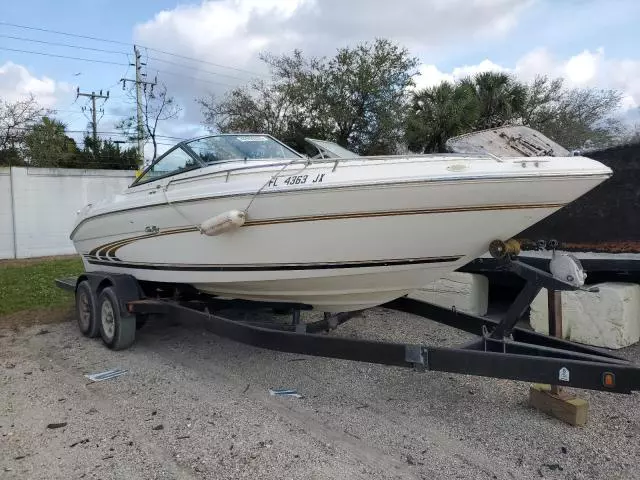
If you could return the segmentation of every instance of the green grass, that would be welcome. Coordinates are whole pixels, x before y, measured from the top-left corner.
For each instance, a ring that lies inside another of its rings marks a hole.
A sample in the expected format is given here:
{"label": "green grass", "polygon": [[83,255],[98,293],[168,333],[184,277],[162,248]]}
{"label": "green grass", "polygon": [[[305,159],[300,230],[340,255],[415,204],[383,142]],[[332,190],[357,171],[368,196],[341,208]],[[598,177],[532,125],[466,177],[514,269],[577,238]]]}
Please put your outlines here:
{"label": "green grass", "polygon": [[81,258],[70,258],[38,260],[24,260],[0,262],[0,316],[26,310],[64,306],[73,304],[73,298],[72,294],[57,287],[54,282],[55,278],[79,275],[83,270]]}

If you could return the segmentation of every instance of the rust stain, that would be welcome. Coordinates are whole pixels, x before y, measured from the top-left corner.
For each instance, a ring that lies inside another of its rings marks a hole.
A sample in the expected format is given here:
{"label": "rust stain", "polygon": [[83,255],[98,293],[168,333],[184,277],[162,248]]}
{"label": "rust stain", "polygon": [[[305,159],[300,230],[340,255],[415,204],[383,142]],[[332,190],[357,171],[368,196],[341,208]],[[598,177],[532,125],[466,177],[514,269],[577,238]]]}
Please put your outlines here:
{"label": "rust stain", "polygon": [[[640,241],[631,241],[611,241],[589,242],[559,242],[559,249],[567,251],[580,252],[613,253],[640,253]],[[536,242],[529,239],[518,239],[520,242],[523,250],[530,250],[535,249]]]}

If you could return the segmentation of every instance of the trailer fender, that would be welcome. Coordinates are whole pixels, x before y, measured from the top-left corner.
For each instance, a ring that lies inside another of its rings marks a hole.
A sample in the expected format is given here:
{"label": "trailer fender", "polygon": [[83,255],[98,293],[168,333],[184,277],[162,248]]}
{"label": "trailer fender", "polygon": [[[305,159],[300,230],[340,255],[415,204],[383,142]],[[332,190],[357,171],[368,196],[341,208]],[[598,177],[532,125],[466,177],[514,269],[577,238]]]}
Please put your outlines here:
{"label": "trailer fender", "polygon": [[133,301],[140,300],[143,296],[142,290],[136,278],[131,275],[123,274],[115,274],[101,272],[97,273],[86,272],[84,275],[89,282],[96,298],[98,298],[103,289],[107,287],[112,287],[116,294],[118,301],[120,313],[123,315],[129,315],[127,304]]}

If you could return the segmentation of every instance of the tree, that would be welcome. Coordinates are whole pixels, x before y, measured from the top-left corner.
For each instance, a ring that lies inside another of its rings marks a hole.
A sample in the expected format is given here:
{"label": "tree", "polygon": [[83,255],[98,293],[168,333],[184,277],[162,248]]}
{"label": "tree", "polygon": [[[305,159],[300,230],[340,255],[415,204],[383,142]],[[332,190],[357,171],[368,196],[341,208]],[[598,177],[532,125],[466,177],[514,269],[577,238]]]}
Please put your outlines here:
{"label": "tree", "polygon": [[38,104],[32,94],[28,98],[11,102],[0,99],[0,164],[15,165],[18,163],[23,163],[23,140],[32,125],[38,122],[44,116],[52,112]]}
{"label": "tree", "polygon": [[[174,98],[168,95],[166,85],[162,82],[159,87],[149,87],[145,85],[141,99],[142,107],[142,132],[138,132],[137,113],[132,114],[125,119],[116,124],[115,128],[122,131],[130,141],[136,141],[140,136],[144,140],[145,144],[150,140],[153,146],[153,153],[152,160],[155,160],[157,156],[157,129],[160,122],[172,119],[177,118],[182,109],[176,102]],[[127,95],[135,101],[135,93],[133,87]]]}
{"label": "tree", "polygon": [[441,85],[413,92],[406,124],[405,139],[409,148],[418,152],[443,151],[446,140],[453,136],[484,129],[516,124],[528,125],[569,149],[584,147],[588,143],[595,145],[604,145],[619,137],[622,132],[621,123],[613,116],[621,98],[620,93],[612,90],[580,89],[564,89],[562,80],[538,76],[531,84],[524,83],[505,73],[485,72],[458,81],[451,85]]}
{"label": "tree", "polygon": [[304,149],[304,136],[322,135],[317,109],[309,105],[310,100],[316,102],[309,93],[315,78],[317,63],[314,59],[306,61],[297,49],[291,56],[275,57],[269,54],[264,54],[259,57],[273,70],[271,82],[256,78],[246,86],[236,87],[219,100],[213,95],[195,100],[200,104],[205,123],[212,131],[229,132],[260,132],[270,134],[297,149]]}
{"label": "tree", "polygon": [[[524,123],[539,131],[553,140],[569,149],[581,148],[588,144],[603,146],[610,144],[623,134],[624,129],[621,121],[614,116],[622,98],[622,93],[614,90],[580,88],[562,89],[562,80],[549,81],[546,77],[541,77],[537,80],[544,93],[546,87],[547,95],[536,101],[530,102],[531,111],[524,116]],[[530,92],[536,90],[531,87]]]}
{"label": "tree", "polygon": [[406,111],[406,88],[413,84],[413,70],[418,64],[417,59],[409,57],[407,50],[383,39],[378,39],[372,44],[368,43],[342,48],[331,59],[312,57],[306,58],[297,50],[290,55],[275,56],[270,54],[261,55],[261,59],[270,66],[272,82],[256,81],[246,87],[236,88],[220,100],[213,97],[197,99],[202,108],[205,124],[222,131],[260,131],[271,134],[288,143],[297,143],[301,136],[315,136],[334,141],[345,147],[362,154],[392,153],[402,137],[404,116]]}
{"label": "tree", "polygon": [[267,132],[279,138],[285,137],[288,133],[293,101],[283,94],[279,85],[268,83],[262,80],[254,80],[249,87],[240,87],[233,89],[223,101],[217,102],[215,96],[211,95],[207,98],[201,98],[196,101],[201,105],[204,118],[204,122],[215,130],[223,132]]}
{"label": "tree", "polygon": [[124,150],[120,150],[120,145],[110,140],[99,139],[95,140],[88,133],[84,138],[84,147],[80,154],[81,161],[78,166],[82,168],[97,169],[134,170],[139,167],[139,161],[136,147],[128,148]]}
{"label": "tree", "polygon": [[527,93],[527,97],[522,114],[522,123],[526,125],[531,125],[534,123],[541,125],[551,121],[555,115],[553,106],[561,101],[563,93],[563,78],[558,78],[551,80],[547,77],[538,75],[529,86]]}
{"label": "tree", "polygon": [[372,46],[366,43],[352,48],[344,48],[339,50],[337,55],[326,64],[320,66],[318,82],[321,88],[316,100],[320,113],[333,121],[333,136],[336,142],[343,146],[364,154],[377,154],[393,151],[402,134],[401,126],[406,107],[405,89],[413,84],[413,70],[417,65],[417,60],[408,57],[408,51],[393,44],[386,40],[377,40]]}
{"label": "tree", "polygon": [[480,113],[480,108],[474,89],[466,83],[455,84],[450,82],[442,82],[441,84],[422,90],[413,95],[407,116],[406,141],[409,149],[423,153],[430,152],[441,152],[445,150],[445,142],[449,138],[471,130],[477,124]]}
{"label": "tree", "polygon": [[635,125],[630,125],[626,127],[621,135],[620,143],[624,145],[640,145],[640,124],[633,124]]}
{"label": "tree", "polygon": [[413,92],[406,123],[405,140],[410,150],[421,152],[444,152],[447,138],[476,130],[486,129],[517,122],[522,117],[527,99],[527,87],[505,73],[497,72],[484,72],[471,77],[467,77],[453,83],[445,82],[438,85]]}
{"label": "tree", "polygon": [[66,135],[66,125],[60,121],[44,116],[39,123],[33,125],[23,139],[25,145],[28,164],[35,167],[57,167],[70,168],[77,167],[79,162],[79,151],[74,140]]}
{"label": "tree", "polygon": [[12,103],[0,100],[0,165],[44,167],[51,168],[88,168],[133,169],[137,168],[137,155],[135,147],[122,151],[119,145],[109,140],[94,140],[89,135],[85,136],[83,150],[79,149],[74,139],[66,135],[66,124],[49,116],[51,111],[40,106],[32,95],[29,98]]}
{"label": "tree", "polygon": [[460,85],[465,87],[474,92],[480,110],[476,121],[475,128],[482,129],[492,128],[513,123],[522,118],[527,99],[528,89],[526,85],[519,82],[509,75],[501,72],[482,72],[471,78],[466,78],[460,81]]}
{"label": "tree", "polygon": [[18,149],[14,148],[8,148],[6,149],[0,150],[0,166],[25,166],[26,164],[23,157],[21,153]]}

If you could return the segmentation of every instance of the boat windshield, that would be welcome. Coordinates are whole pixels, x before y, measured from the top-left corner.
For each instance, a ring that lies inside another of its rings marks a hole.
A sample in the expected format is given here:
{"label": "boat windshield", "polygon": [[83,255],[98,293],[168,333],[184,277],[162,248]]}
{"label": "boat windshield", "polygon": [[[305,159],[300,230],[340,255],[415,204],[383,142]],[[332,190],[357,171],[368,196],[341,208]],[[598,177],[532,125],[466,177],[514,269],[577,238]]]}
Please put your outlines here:
{"label": "boat windshield", "polygon": [[239,159],[244,160],[284,159],[303,158],[298,153],[267,135],[250,134],[246,135],[230,135],[226,134],[196,139],[185,144],[207,164]]}
{"label": "boat windshield", "polygon": [[305,140],[319,151],[313,158],[352,158],[359,157],[359,155],[345,148],[334,142],[309,138],[305,138]]}

